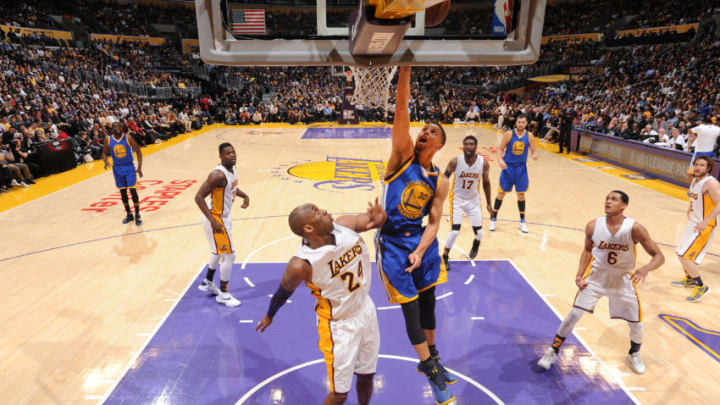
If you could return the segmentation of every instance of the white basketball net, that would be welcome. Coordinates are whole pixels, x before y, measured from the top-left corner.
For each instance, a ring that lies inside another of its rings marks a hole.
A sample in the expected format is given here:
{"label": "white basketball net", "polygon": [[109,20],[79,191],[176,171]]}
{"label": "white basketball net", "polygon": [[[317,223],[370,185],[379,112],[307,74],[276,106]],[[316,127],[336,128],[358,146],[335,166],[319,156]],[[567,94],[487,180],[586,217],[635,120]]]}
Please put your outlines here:
{"label": "white basketball net", "polygon": [[380,108],[386,110],[388,109],[388,102],[391,89],[391,82],[397,70],[397,66],[364,67],[354,66],[350,66],[355,80],[355,87],[352,102],[355,104],[360,104],[367,108]]}

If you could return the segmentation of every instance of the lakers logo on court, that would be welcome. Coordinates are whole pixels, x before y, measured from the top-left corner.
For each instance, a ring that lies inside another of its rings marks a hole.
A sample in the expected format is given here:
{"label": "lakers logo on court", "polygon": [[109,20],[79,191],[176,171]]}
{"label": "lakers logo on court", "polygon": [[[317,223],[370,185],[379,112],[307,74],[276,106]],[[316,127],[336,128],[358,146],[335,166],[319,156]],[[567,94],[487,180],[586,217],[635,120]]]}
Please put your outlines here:
{"label": "lakers logo on court", "polygon": [[433,191],[427,183],[419,181],[408,182],[402,194],[401,203],[397,206],[402,215],[410,219],[416,219],[422,216],[424,208],[433,195]]}
{"label": "lakers logo on court", "polygon": [[385,172],[385,163],[381,160],[358,159],[354,158],[334,156],[327,156],[325,161],[300,163],[287,169],[288,174],[297,178],[317,181],[313,184],[316,189],[331,191],[358,190],[375,191],[376,183],[381,181]]}

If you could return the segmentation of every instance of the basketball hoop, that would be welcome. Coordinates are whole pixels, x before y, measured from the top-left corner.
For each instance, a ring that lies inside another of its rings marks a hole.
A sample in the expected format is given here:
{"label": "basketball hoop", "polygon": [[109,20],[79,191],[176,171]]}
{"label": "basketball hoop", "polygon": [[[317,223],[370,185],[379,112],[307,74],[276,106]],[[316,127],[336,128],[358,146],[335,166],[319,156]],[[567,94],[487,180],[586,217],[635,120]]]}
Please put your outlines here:
{"label": "basketball hoop", "polygon": [[374,67],[350,66],[355,82],[355,88],[352,100],[353,103],[362,105],[367,108],[380,108],[384,110],[388,110],[388,103],[391,87],[391,83],[398,66],[382,66]]}

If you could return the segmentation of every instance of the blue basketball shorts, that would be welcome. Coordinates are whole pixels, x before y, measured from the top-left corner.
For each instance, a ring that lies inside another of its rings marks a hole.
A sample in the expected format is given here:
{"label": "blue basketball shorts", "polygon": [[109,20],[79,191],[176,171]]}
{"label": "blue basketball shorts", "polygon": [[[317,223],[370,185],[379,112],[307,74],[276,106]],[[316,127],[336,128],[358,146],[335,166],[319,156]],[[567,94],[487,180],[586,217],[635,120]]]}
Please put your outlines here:
{"label": "blue basketball shorts", "polygon": [[137,181],[136,174],[134,165],[129,165],[125,166],[113,166],[113,172],[117,188],[121,189],[128,188],[135,188]]}
{"label": "blue basketball shorts", "polygon": [[512,191],[514,186],[516,192],[520,192],[522,193],[527,191],[529,187],[529,180],[526,163],[508,163],[507,168],[501,171],[499,182],[500,191],[504,192],[508,192]]}

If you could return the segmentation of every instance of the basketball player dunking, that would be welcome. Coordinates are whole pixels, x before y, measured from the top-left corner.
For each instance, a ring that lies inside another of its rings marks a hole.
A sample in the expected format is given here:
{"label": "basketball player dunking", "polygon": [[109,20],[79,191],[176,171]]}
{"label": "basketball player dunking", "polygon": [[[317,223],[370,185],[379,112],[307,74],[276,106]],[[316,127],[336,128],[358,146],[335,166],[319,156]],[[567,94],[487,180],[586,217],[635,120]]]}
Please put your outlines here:
{"label": "basketball player dunking", "polygon": [[688,220],[675,251],[686,276],[683,280],[671,282],[673,286],[693,288],[693,292],[686,300],[693,302],[699,302],[709,291],[709,287],[703,283],[699,273],[699,267],[715,234],[717,223],[717,217],[720,213],[720,183],[710,174],[714,163],[712,159],[704,154],[696,157],[693,163],[693,179],[687,194],[690,200],[690,205],[687,212]]}
{"label": "basketball player dunking", "polygon": [[[626,193],[616,190],[609,193],[605,200],[605,215],[589,222],[585,229],[585,246],[581,256],[575,282],[579,289],[572,310],[562,322],[551,345],[537,364],[548,370],[556,360],[561,346],[586,311],[592,313],[598,300],[603,296],[608,296],[610,317],[627,320],[630,330],[630,347],[628,361],[631,368],[635,373],[641,374],[645,372],[645,367],[639,355],[643,335],[642,312],[636,286],[644,281],[650,271],[657,269],[664,263],[664,257],[656,243],[651,239],[645,227],[622,214],[630,201]],[[633,271],[636,264],[636,246],[639,242],[652,259],[649,263]]]}
{"label": "basketball player dunking", "polygon": [[491,184],[489,176],[489,162],[482,157],[477,155],[477,138],[469,134],[463,141],[463,155],[453,158],[448,164],[444,174],[449,179],[453,174],[455,175],[450,188],[450,217],[452,221],[452,228],[445,244],[445,249],[442,257],[447,270],[450,270],[449,257],[449,252],[458,237],[462,222],[463,214],[467,214],[472,226],[474,237],[473,243],[469,255],[472,260],[476,257],[482,238],[482,213],[479,189],[479,180],[482,179],[482,185],[487,205],[488,212],[492,212],[491,201]]}
{"label": "basketball player dunking", "polygon": [[375,306],[369,295],[372,272],[368,248],[358,233],[381,227],[387,217],[376,198],[375,205],[371,204],[366,214],[342,216],[336,220],[326,211],[312,204],[305,204],[295,208],[288,217],[291,231],[304,239],[287,266],[280,285],[272,298],[267,312],[255,329],[262,333],[271,323],[278,310],[288,299],[303,280],[317,300],[316,309],[320,348],[324,355],[331,390],[324,401],[323,405],[339,405],[344,403],[350,390],[354,373],[358,377],[356,386],[359,405],[369,404],[373,388],[373,378],[377,364],[380,342],[379,330]]}
{"label": "basketball player dunking", "polygon": [[515,188],[517,195],[520,218],[519,228],[523,233],[527,233],[528,229],[525,222],[525,213],[526,205],[525,194],[529,186],[527,167],[528,146],[534,160],[538,159],[533,133],[526,131],[527,119],[523,113],[516,117],[515,128],[506,132],[501,140],[497,153],[498,162],[502,170],[499,180],[499,190],[494,203],[494,209],[491,215],[490,231],[496,231],[497,214],[502,204],[505,194]]}
{"label": "basketball player dunking", "polygon": [[[196,203],[203,214],[202,222],[210,247],[210,258],[206,278],[198,287],[201,291],[206,291],[216,296],[216,302],[232,307],[238,306],[241,302],[233,297],[228,291],[228,286],[235,257],[231,233],[232,229],[231,210],[236,195],[244,200],[241,207],[245,210],[249,205],[249,196],[237,188],[238,182],[235,168],[236,158],[234,147],[229,143],[222,143],[219,147],[219,152],[221,163],[213,170],[197,192],[195,198]],[[220,271],[220,289],[213,282],[214,275],[221,258]],[[209,205],[206,199],[211,194]]]}
{"label": "basketball player dunking", "polygon": [[[121,221],[124,225],[134,220],[136,225],[142,225],[142,220],[139,213],[139,199],[136,187],[137,181],[136,172],[142,179],[142,153],[140,147],[133,137],[131,132],[126,132],[122,124],[116,121],[112,126],[112,136],[106,137],[102,153],[105,169],[109,168],[108,156],[112,156],[113,160],[112,167],[116,185],[120,192],[121,197],[126,213],[126,217]],[[127,191],[129,188],[132,198],[134,207],[135,215],[131,213]],[[132,153],[133,151],[137,154],[138,165],[137,170],[134,165]]]}
{"label": "basketball player dunking", "polygon": [[[397,88],[396,111],[392,133],[392,149],[384,182],[383,203],[388,219],[376,236],[378,272],[391,302],[401,304],[409,339],[420,359],[417,369],[427,376],[437,403],[446,404],[455,398],[445,384],[457,382],[457,377],[442,367],[435,345],[435,285],[447,282],[447,273],[438,251],[437,233],[442,215],[443,204],[448,192],[448,182],[432,162],[435,153],[442,148],[446,140],[444,129],[439,124],[431,123],[422,128],[414,144],[409,132],[410,121],[408,105],[410,92],[410,67],[402,66],[400,70]],[[423,217],[428,216],[428,224],[423,228]]]}

